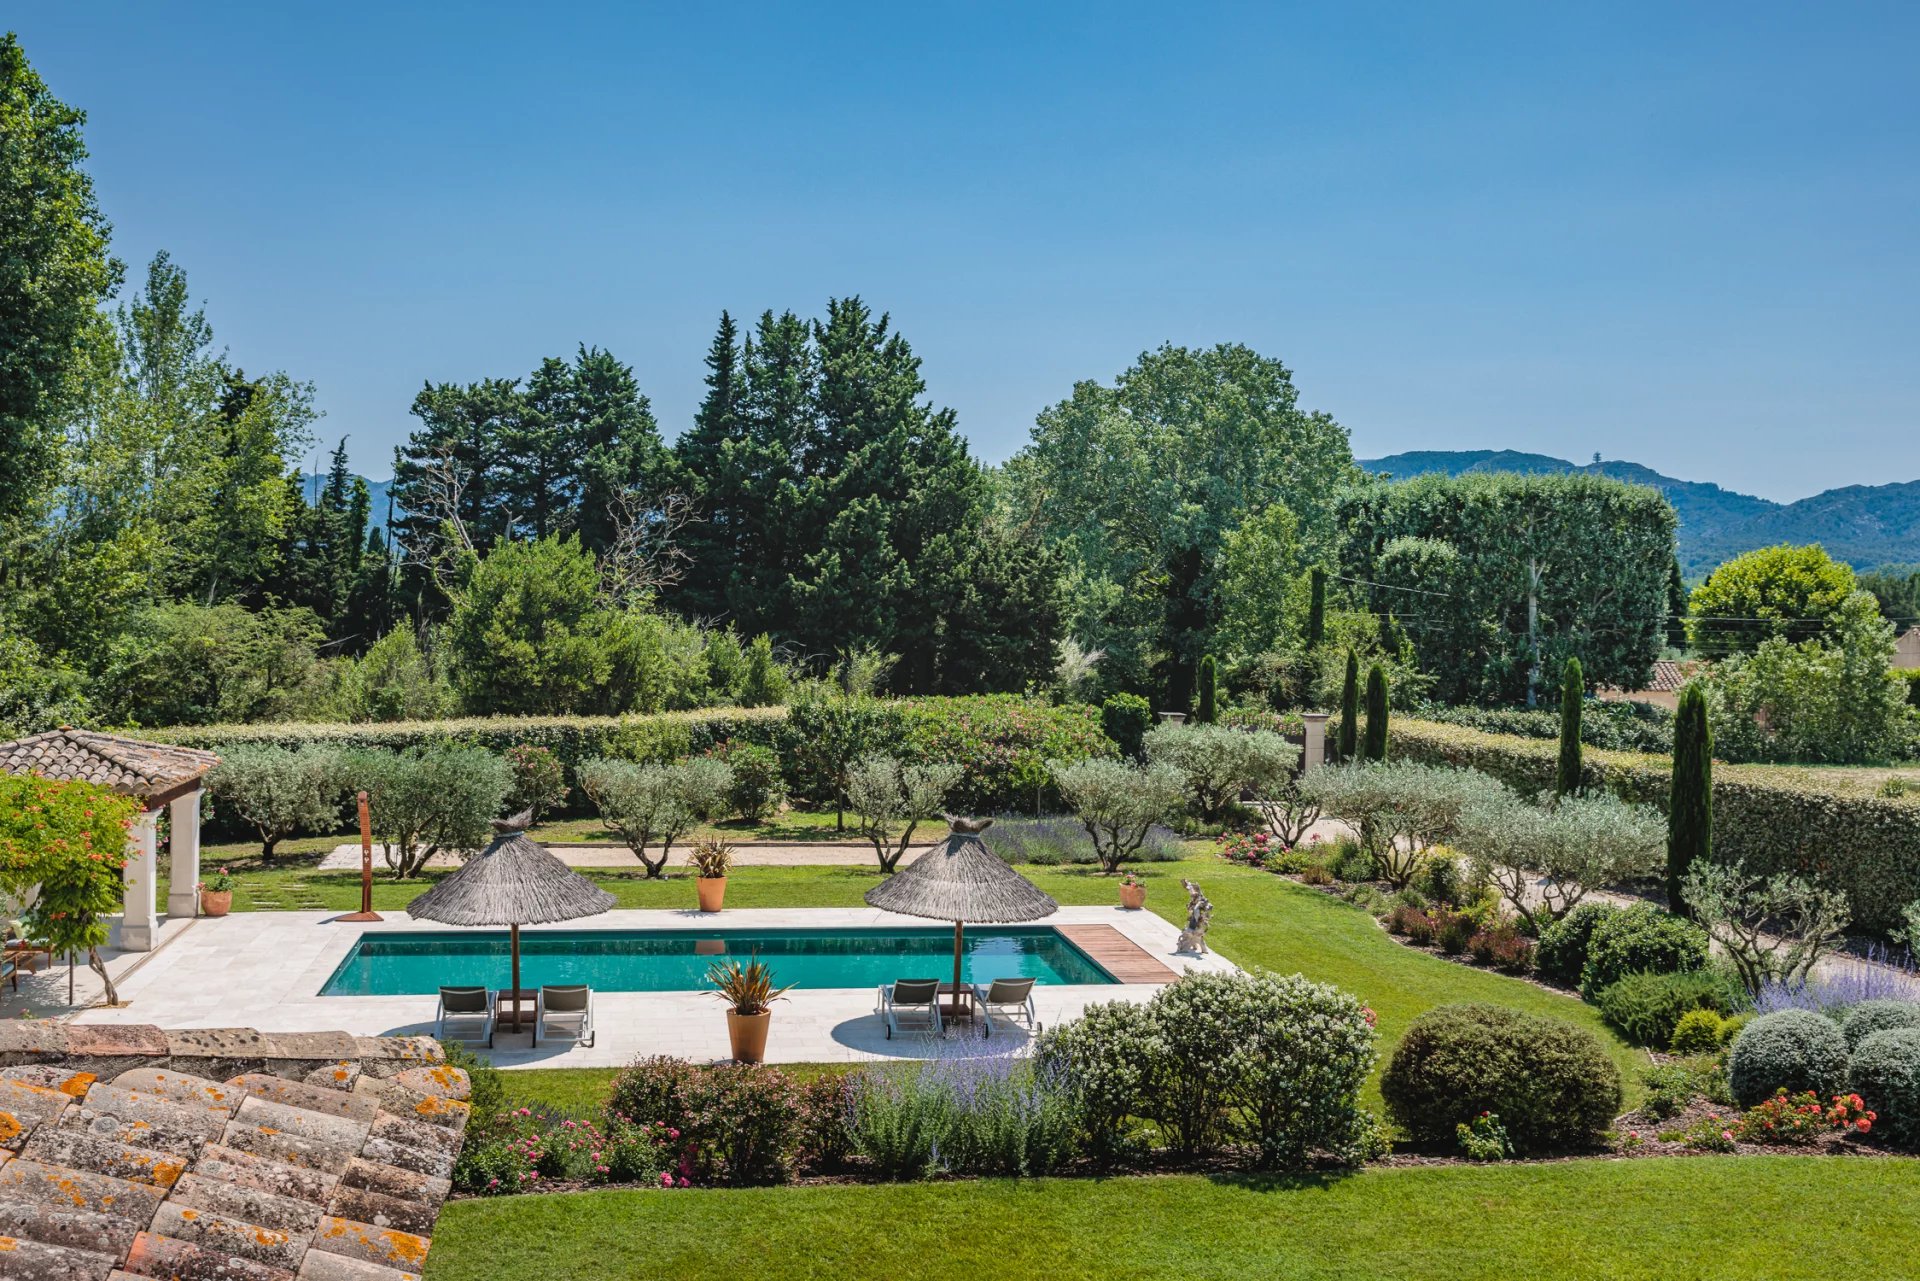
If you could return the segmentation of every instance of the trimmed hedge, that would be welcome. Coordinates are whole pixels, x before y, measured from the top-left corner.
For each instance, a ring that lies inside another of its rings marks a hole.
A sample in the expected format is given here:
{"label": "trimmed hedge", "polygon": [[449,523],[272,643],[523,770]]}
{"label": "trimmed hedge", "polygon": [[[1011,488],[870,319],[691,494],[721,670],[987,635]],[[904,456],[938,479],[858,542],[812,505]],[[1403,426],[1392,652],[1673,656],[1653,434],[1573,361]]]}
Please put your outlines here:
{"label": "trimmed hedge", "polygon": [[1753,1107],[1783,1088],[1791,1095],[1810,1090],[1823,1100],[1847,1086],[1850,1051],[1839,1027],[1825,1015],[1796,1009],[1759,1016],[1743,1027],[1731,1046],[1728,1063],[1728,1081],[1735,1100],[1743,1107]]}
{"label": "trimmed hedge", "polygon": [[1879,1116],[1876,1127],[1896,1145],[1909,1149],[1920,1148],[1920,1028],[1890,1028],[1878,1031],[1862,1040],[1851,1064],[1850,1085]]}
{"label": "trimmed hedge", "polygon": [[[1882,933],[1901,926],[1903,906],[1920,899],[1920,789],[1895,797],[1876,795],[1888,772],[1884,769],[1819,769],[1772,765],[1727,765],[1716,762],[1713,780],[1714,858],[1764,872],[1789,871],[1810,875],[1849,894],[1857,928]],[[1553,740],[1522,738],[1432,722],[1402,719],[1395,724],[1394,755],[1401,760],[1477,768],[1526,793],[1550,790],[1556,781],[1558,747]],[[1667,807],[1672,761],[1666,756],[1589,749],[1584,753],[1582,779],[1587,788],[1606,787],[1625,799]]]}

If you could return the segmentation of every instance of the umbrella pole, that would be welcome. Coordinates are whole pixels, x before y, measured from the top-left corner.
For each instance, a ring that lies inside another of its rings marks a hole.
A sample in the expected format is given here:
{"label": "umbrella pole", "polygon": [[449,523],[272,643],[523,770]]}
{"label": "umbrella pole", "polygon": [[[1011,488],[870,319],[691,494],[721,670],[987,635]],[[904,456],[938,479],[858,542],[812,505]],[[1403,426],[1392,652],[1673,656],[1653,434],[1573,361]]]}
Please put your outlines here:
{"label": "umbrella pole", "polygon": [[513,1015],[511,1031],[516,1034],[521,1030],[520,1007],[520,948],[519,925],[512,924],[510,930],[512,1004]]}
{"label": "umbrella pole", "polygon": [[954,968],[952,1009],[957,1022],[961,1009],[961,987],[963,932],[963,923],[956,920],[954,928]]}

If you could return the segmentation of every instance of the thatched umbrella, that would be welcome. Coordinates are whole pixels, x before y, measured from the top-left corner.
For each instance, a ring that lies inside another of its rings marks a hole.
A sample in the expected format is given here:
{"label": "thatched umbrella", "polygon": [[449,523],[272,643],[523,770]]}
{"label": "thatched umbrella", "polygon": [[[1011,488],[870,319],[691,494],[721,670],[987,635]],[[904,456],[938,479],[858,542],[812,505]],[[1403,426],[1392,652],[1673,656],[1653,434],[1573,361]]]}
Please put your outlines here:
{"label": "thatched umbrella", "polygon": [[1059,904],[987,848],[979,835],[993,821],[951,818],[948,837],[864,895],[867,904],[887,911],[954,922],[954,1007],[957,1012],[960,1002],[964,923],[1009,924],[1039,920],[1056,912]]}
{"label": "thatched umbrella", "polygon": [[513,1009],[512,1031],[520,1031],[520,926],[577,919],[607,911],[617,903],[616,897],[571,869],[526,835],[532,816],[530,810],[492,823],[496,837],[483,852],[467,859],[463,866],[407,905],[409,916],[459,926],[509,926]]}

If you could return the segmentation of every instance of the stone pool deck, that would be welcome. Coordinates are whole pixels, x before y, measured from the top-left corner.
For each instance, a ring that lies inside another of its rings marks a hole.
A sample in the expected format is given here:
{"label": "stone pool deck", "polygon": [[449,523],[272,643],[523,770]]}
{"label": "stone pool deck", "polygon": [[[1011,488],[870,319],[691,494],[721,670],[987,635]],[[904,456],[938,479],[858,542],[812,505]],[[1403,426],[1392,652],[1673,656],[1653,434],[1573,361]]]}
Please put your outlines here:
{"label": "stone pool deck", "polygon": [[[359,1036],[433,1035],[435,996],[319,996],[319,992],[361,934],[415,928],[404,912],[385,913],[382,924],[355,924],[321,912],[262,912],[201,919],[155,952],[121,984],[123,1009],[87,1009],[74,1017],[77,1024],[140,1023],[176,1028],[255,1027],[266,1033],[337,1029]],[[723,1059],[729,1052],[723,1009],[711,996],[693,991],[653,993],[595,992],[596,1044],[532,1047],[530,1033],[499,1033],[491,1058],[502,1067],[622,1066],[643,1055],[668,1054],[699,1060]],[[1018,1054],[1031,1042],[1022,1030],[962,1041],[959,1032],[936,1046],[925,1035],[886,1040],[871,988],[795,990],[776,1006],[767,1055],[772,1062],[838,1062],[917,1058],[969,1048]],[[1109,970],[1132,981],[1109,985],[1036,986],[1034,996],[1043,1025],[1074,1017],[1089,1003],[1119,999],[1142,1000],[1185,971],[1235,969],[1220,955],[1175,955],[1178,927],[1153,913],[1108,907],[1065,907],[1042,923],[1094,941],[1085,950],[1112,952]],[[524,935],[547,929],[673,929],[695,934],[720,929],[927,927],[927,921],[872,909],[734,909],[715,915],[676,910],[617,910],[552,927],[526,927]]]}

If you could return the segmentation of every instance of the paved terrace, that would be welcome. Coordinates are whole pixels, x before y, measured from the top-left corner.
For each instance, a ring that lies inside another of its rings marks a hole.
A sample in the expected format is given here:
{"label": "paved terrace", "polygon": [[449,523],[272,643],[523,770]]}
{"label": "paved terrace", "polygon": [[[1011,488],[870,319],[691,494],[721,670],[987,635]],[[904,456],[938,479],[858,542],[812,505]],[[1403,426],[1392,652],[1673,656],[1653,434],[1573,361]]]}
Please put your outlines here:
{"label": "paved terrace", "polygon": [[[335,1027],[360,1036],[432,1035],[436,996],[319,996],[320,991],[362,933],[415,928],[405,913],[387,913],[380,924],[347,923],[320,912],[272,912],[199,919],[139,965],[120,985],[124,1009],[85,1009],[74,1019],[78,1027],[133,1022],[181,1028],[252,1026],[269,1033]],[[531,1033],[498,1033],[492,1059],[502,1067],[622,1066],[643,1055],[664,1054],[709,1061],[729,1057],[726,1022],[719,1002],[700,991],[678,992],[595,992],[596,1043],[589,1047],[531,1045]],[[1035,986],[1038,1015],[1045,1026],[1076,1016],[1090,1001],[1144,1000],[1186,971],[1235,969],[1223,957],[1175,955],[1178,928],[1152,912],[1105,907],[1065,907],[1041,924],[1061,928],[1125,982],[1113,985]],[[871,988],[795,990],[776,1006],[767,1058],[775,1062],[850,1062],[924,1056],[936,1052],[923,1035],[886,1040]],[[525,928],[522,936],[544,929],[672,929],[694,934],[719,929],[926,927],[931,922],[868,908],[851,909],[741,909],[708,916],[695,911],[617,910],[556,926]],[[1029,1043],[1023,1031],[970,1042],[981,1051],[1018,1053]],[[449,927],[422,922],[419,927],[443,932]]]}

